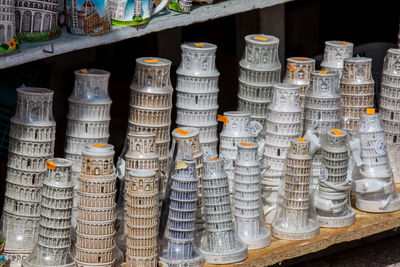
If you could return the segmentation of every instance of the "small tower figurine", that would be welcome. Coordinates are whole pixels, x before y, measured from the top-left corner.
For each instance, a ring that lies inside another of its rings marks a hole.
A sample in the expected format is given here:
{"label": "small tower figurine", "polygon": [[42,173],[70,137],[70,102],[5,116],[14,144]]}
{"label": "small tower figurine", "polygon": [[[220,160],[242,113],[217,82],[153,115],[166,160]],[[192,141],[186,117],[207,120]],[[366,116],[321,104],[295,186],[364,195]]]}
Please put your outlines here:
{"label": "small tower figurine", "polygon": [[400,166],[398,166],[400,159],[400,93],[400,49],[390,48],[387,52],[384,62],[382,73],[380,92],[379,110],[382,115],[382,119],[390,162],[392,169],[395,183],[400,183]]}
{"label": "small tower figurine", "polygon": [[319,192],[315,195],[316,201],[315,200],[316,205],[317,217],[321,227],[335,228],[348,226],[354,223],[355,219],[355,212],[350,203],[350,185],[351,181],[347,178],[349,155],[349,151],[347,147],[347,133],[343,130],[333,129],[327,132],[322,138],[321,155],[322,160],[319,187]]}
{"label": "small tower figurine", "polygon": [[113,162],[114,152],[113,146],[108,144],[87,144],[82,152],[82,167],[79,175],[78,200],[77,209],[78,209],[76,234],[77,234],[75,262],[76,261],[78,267],[92,266],[105,267],[113,267],[115,260],[113,252],[114,248],[114,242],[115,228],[114,230],[115,218],[114,211],[116,206],[115,202],[116,190],[116,175]]}
{"label": "small tower figurine", "polygon": [[304,109],[304,102],[305,94],[310,85],[311,79],[311,72],[315,70],[315,60],[311,58],[303,57],[291,57],[287,59],[286,75],[283,80],[283,83],[297,85],[301,86],[300,89],[300,105],[302,109],[301,122],[302,120],[300,129],[301,133],[303,131]]}
{"label": "small tower figurine", "polygon": [[254,143],[239,143],[235,169],[234,192],[234,212],[236,228],[240,239],[247,244],[249,250],[259,249],[268,246],[271,240],[270,232],[265,223],[263,214],[261,198],[260,177],[260,162],[257,153],[258,145]]}
{"label": "small tower figurine", "polygon": [[11,267],[20,267],[21,261],[29,255],[37,241],[39,232],[40,208],[40,204],[42,184],[47,170],[45,162],[47,158],[52,158],[54,153],[55,133],[56,123],[53,118],[52,110],[53,100],[53,91],[42,88],[36,88],[24,87],[17,89],[17,102],[16,113],[11,119],[10,127],[6,185],[2,218],[3,226],[3,232],[6,242],[4,250],[4,254],[10,261]]}
{"label": "small tower figurine", "polygon": [[5,47],[0,47],[0,54],[9,52],[14,51],[17,47],[18,43],[15,42],[9,43],[9,41],[16,41],[11,39],[15,38],[14,37],[16,32],[15,15],[15,0],[4,0],[0,8],[0,45],[5,45]]}
{"label": "small tower figurine", "polygon": [[339,72],[339,79],[342,75],[344,64],[344,60],[353,56],[353,49],[354,45],[352,43],[344,41],[326,41],[325,43],[324,56],[323,60],[320,65],[322,70],[335,71]]}
{"label": "small tower figurine", "polygon": [[200,247],[200,251],[205,257],[207,263],[218,264],[226,264],[239,262],[247,258],[247,245],[237,237],[233,224],[233,219],[231,209],[231,203],[227,175],[224,169],[224,162],[220,159],[215,158],[204,162],[204,166],[205,172],[203,176],[203,202],[206,221],[206,233]]}
{"label": "small tower figurine", "polygon": [[262,177],[262,189],[265,218],[267,223],[271,223],[276,210],[276,203],[279,185],[283,172],[286,155],[290,145],[290,141],[295,140],[300,137],[301,115],[301,109],[299,101],[300,86],[288,84],[275,84],[273,88],[273,96],[271,104],[268,107],[268,112],[264,130],[265,145],[263,159],[263,167],[267,168]]}
{"label": "small tower figurine", "polygon": [[350,131],[354,131],[363,114],[366,112],[367,108],[372,108],[374,105],[374,81],[372,77],[371,64],[373,59],[364,57],[353,57],[344,60],[344,69],[340,84],[341,90],[341,103],[343,110],[342,114],[343,120],[343,129]]}
{"label": "small tower figurine", "polygon": [[157,173],[153,170],[131,170],[125,180],[125,223],[126,245],[126,267],[142,266],[151,267],[157,267],[158,250],[159,210],[159,203],[158,199],[159,191],[159,181]]}
{"label": "small tower figurine", "polygon": [[282,182],[282,190],[278,197],[278,208],[274,219],[272,222],[272,235],[277,238],[291,240],[304,240],[316,237],[319,233],[319,225],[317,221],[312,195],[310,193],[311,164],[310,145],[310,141],[300,137],[299,139],[291,142],[290,150],[286,160],[286,169],[284,178]]}
{"label": "small tower figurine", "polygon": [[360,160],[357,162],[358,170],[356,178],[353,184],[353,190],[355,193],[355,205],[357,209],[369,212],[390,212],[400,209],[400,199],[392,177],[392,172],[387,159],[387,151],[381,119],[381,115],[371,108],[367,110],[367,113],[362,116],[357,133],[360,139],[360,146],[356,149],[352,148],[353,154],[353,158]]}
{"label": "small tower figurine", "polygon": [[195,168],[196,164],[194,160],[184,160],[178,159],[175,163],[175,173],[171,177],[171,189],[169,211],[167,227],[165,235],[165,247],[159,257],[159,265],[163,267],[187,267],[185,266],[201,267],[204,263],[204,258],[196,246],[195,237],[195,225],[198,197],[198,179]]}
{"label": "small tower figurine", "polygon": [[43,182],[41,205],[41,216],[39,224],[39,236],[38,241],[32,252],[27,258],[22,261],[22,267],[72,267],[76,266],[75,262],[70,252],[71,241],[70,239],[72,210],[73,190],[74,186],[71,175],[72,162],[61,158],[48,159],[46,163],[48,170]]}
{"label": "small tower figurine", "polygon": [[200,142],[204,152],[206,160],[217,156],[217,145],[218,141],[217,130],[217,126],[218,94],[219,90],[218,85],[219,72],[216,68],[215,62],[217,46],[213,44],[200,42],[202,43],[185,43],[181,45],[182,53],[182,58],[181,63],[177,71],[177,84],[176,88],[177,94],[177,120],[176,118],[177,127],[194,127],[200,130]]}
{"label": "small tower figurine", "polygon": [[247,35],[245,38],[246,45],[242,60],[239,63],[239,72],[238,107],[238,111],[246,111],[251,112],[251,119],[259,121],[263,126],[265,121],[267,113],[267,105],[271,102],[272,84],[280,82],[281,64],[279,60],[278,53],[279,39],[273,36],[261,34],[254,34],[252,35]]}

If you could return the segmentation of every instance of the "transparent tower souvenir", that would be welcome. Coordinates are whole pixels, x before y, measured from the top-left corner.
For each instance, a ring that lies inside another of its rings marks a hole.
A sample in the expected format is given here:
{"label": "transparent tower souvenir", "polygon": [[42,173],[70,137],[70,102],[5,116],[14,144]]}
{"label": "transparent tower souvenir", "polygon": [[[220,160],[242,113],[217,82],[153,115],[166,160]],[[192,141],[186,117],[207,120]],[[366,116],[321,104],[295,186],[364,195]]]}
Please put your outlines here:
{"label": "transparent tower souvenir", "polygon": [[76,266],[75,262],[70,252],[71,241],[70,234],[72,212],[73,190],[74,186],[71,173],[72,169],[72,162],[68,160],[60,158],[47,159],[46,165],[48,170],[43,182],[41,202],[41,217],[39,223],[39,235],[38,242],[29,256],[22,261],[22,267],[71,267]]}
{"label": "transparent tower souvenir", "polygon": [[260,174],[260,161],[257,154],[258,145],[254,143],[240,143],[239,142],[235,169],[233,207],[235,219],[235,224],[239,238],[247,244],[249,250],[259,249],[267,246],[270,244],[271,238],[270,232],[265,223],[263,213],[261,197]]}
{"label": "transparent tower souvenir", "polygon": [[359,146],[352,147],[353,156],[358,167],[356,171],[355,180],[352,188],[355,193],[355,205],[357,209],[369,212],[390,212],[400,209],[400,198],[394,183],[391,169],[388,162],[386,142],[381,121],[381,115],[373,109],[368,109],[366,114],[363,115],[359,124],[359,128],[356,134],[360,141]]}
{"label": "transparent tower souvenir", "polygon": [[227,175],[224,169],[224,162],[220,159],[215,158],[204,162],[204,174],[202,179],[203,183],[203,196],[204,216],[206,220],[206,231],[200,247],[200,251],[205,257],[207,263],[220,264],[225,264],[238,262],[247,258],[247,247],[245,243],[239,239],[234,228],[229,189]]}
{"label": "transparent tower souvenir", "polygon": [[324,56],[323,60],[320,65],[322,70],[335,71],[339,72],[339,77],[341,77],[343,72],[344,60],[353,56],[353,49],[354,45],[352,43],[344,41],[326,41],[325,43]]}
{"label": "transparent tower souvenir", "polygon": [[291,240],[304,240],[316,237],[319,233],[319,225],[317,220],[313,197],[310,193],[310,184],[312,165],[311,167],[310,142],[302,137],[295,141],[291,141],[291,146],[286,161],[285,175],[281,185],[278,200],[278,208],[274,219],[272,222],[272,235],[277,238]]}
{"label": "transparent tower souvenir", "polygon": [[321,227],[335,228],[348,226],[354,223],[355,219],[355,212],[350,203],[350,189],[351,181],[348,177],[349,152],[347,139],[348,139],[347,133],[344,130],[332,129],[322,136],[321,145],[321,169],[318,194],[315,194],[315,198],[317,217]]}

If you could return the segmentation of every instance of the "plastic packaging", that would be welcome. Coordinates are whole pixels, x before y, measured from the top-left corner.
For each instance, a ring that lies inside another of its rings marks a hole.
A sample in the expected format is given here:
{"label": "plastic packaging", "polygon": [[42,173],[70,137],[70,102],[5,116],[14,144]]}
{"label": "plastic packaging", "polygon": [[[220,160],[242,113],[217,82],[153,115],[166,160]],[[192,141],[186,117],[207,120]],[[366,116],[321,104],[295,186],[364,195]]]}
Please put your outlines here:
{"label": "plastic packaging", "polygon": [[204,162],[204,174],[202,179],[203,183],[203,195],[204,215],[206,222],[206,232],[200,246],[200,250],[205,257],[207,263],[220,264],[226,264],[239,262],[247,258],[247,247],[245,243],[239,239],[234,228],[229,189],[227,175],[224,169],[224,162],[220,159],[215,158]]}
{"label": "plastic packaging", "polygon": [[237,144],[238,150],[235,169],[234,192],[234,208],[235,223],[238,235],[242,241],[246,243],[249,250],[259,249],[267,246],[270,244],[271,238],[270,232],[265,223],[263,213],[261,197],[260,171],[260,161],[257,154],[258,146],[256,143],[242,143]]}
{"label": "plastic packaging", "polygon": [[272,235],[277,238],[291,240],[304,240],[316,237],[319,233],[319,225],[316,216],[316,212],[312,193],[310,193],[311,165],[312,158],[310,154],[310,141],[300,137],[298,140],[291,142],[290,149],[286,160],[285,175],[280,187],[278,199],[278,208],[274,219],[272,222]]}

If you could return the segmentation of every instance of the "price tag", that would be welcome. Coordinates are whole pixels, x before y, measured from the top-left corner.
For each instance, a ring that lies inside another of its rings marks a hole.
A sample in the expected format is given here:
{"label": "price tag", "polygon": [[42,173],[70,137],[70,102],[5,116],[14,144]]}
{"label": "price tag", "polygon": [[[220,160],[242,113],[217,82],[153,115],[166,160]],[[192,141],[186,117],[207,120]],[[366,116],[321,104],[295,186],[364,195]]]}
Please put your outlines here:
{"label": "price tag", "polygon": [[55,162],[46,161],[46,165],[49,170],[55,170]]}
{"label": "price tag", "polygon": [[305,142],[307,140],[304,138],[298,138],[297,142],[298,141]]}
{"label": "price tag", "polygon": [[341,41],[339,42],[337,43],[339,43],[347,45],[351,45],[350,44],[349,42]]}
{"label": "price tag", "polygon": [[343,135],[343,134],[340,130],[334,129],[333,129],[330,131],[336,135]]}
{"label": "price tag", "polygon": [[226,126],[229,120],[226,116],[221,115],[217,115],[217,120],[224,123]]}
{"label": "price tag", "polygon": [[308,60],[308,58],[306,57],[294,57],[294,59],[299,60]]}
{"label": "price tag", "polygon": [[267,41],[269,39],[267,38],[257,36],[252,39],[263,41]]}
{"label": "price tag", "polygon": [[387,151],[387,146],[385,140],[386,139],[381,139],[377,141],[375,145],[375,149],[377,154],[382,156],[386,155]]}
{"label": "price tag", "polygon": [[375,108],[368,108],[367,111],[367,115],[374,115],[375,113]]}
{"label": "price tag", "polygon": [[320,71],[317,73],[322,74],[327,74],[328,71]]}
{"label": "price tag", "polygon": [[197,47],[204,47],[204,44],[202,43],[195,43],[193,44]]}
{"label": "price tag", "polygon": [[210,161],[216,161],[220,159],[218,158],[212,158],[214,159],[210,159]]}
{"label": "price tag", "polygon": [[102,147],[106,146],[106,144],[93,144],[94,147]]}
{"label": "price tag", "polygon": [[177,130],[176,128],[176,132],[183,135],[186,135],[190,133],[189,131],[186,131],[182,129],[178,128]]}
{"label": "price tag", "polygon": [[176,168],[177,170],[186,169],[188,168],[188,166],[187,162],[183,161],[177,161],[176,164]]}
{"label": "price tag", "polygon": [[151,63],[155,63],[160,61],[157,59],[148,59],[143,61],[146,61],[144,62]]}
{"label": "price tag", "polygon": [[243,142],[239,143],[240,145],[247,146],[252,146],[254,145],[250,143],[246,143]]}
{"label": "price tag", "polygon": [[86,69],[81,69],[81,72],[87,74],[90,72]]}
{"label": "price tag", "polygon": [[325,166],[322,165],[320,169],[320,180],[323,181],[327,181],[328,179],[328,172]]}
{"label": "price tag", "polygon": [[290,64],[289,63],[290,69],[291,73],[292,72],[296,71],[296,68],[292,66],[294,65]]}

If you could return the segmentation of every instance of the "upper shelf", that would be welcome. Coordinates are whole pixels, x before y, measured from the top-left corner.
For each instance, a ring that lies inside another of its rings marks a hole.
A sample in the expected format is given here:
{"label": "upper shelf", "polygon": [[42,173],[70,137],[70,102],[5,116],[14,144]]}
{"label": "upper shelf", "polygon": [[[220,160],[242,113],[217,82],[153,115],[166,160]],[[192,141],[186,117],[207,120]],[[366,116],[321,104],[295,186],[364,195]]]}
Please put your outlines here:
{"label": "upper shelf", "polygon": [[194,6],[191,14],[181,14],[173,12],[166,12],[162,15],[153,18],[149,24],[141,27],[114,27],[110,33],[99,36],[80,36],[68,34],[64,28],[61,37],[55,40],[45,42],[29,43],[23,43],[19,51],[8,55],[4,55],[0,56],[0,69],[3,69],[38,60],[73,51],[118,42],[127,39],[142,36],[154,32],[162,31],[168,29],[198,23],[252,10],[268,7],[288,2],[293,0],[227,0],[210,5]]}

